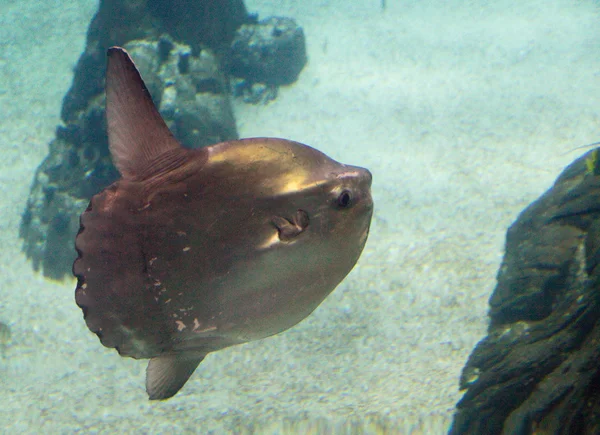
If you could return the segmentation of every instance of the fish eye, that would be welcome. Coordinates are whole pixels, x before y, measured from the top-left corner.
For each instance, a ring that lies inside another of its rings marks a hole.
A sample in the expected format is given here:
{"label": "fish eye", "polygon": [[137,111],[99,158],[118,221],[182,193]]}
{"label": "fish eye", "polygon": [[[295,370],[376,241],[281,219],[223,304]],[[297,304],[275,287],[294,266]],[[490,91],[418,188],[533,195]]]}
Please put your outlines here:
{"label": "fish eye", "polygon": [[348,190],[343,190],[339,195],[337,198],[336,203],[339,208],[348,208],[353,204],[352,197],[352,193]]}

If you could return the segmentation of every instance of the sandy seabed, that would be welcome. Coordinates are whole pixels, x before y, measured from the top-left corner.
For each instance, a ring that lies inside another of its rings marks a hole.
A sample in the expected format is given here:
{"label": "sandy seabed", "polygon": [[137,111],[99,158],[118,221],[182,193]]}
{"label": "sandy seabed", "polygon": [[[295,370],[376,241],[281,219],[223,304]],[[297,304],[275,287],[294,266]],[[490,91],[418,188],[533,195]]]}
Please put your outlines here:
{"label": "sandy seabed", "polygon": [[0,428],[7,433],[279,433],[344,433],[368,420],[371,433],[445,433],[460,393],[457,388],[460,371],[475,343],[486,334],[488,301],[502,256],[505,231],[521,210],[548,188],[562,169],[584,151],[567,152],[574,147],[600,139],[598,128],[600,89],[600,13],[594,1],[550,0],[450,1],[388,1],[384,12],[379,0],[246,1],[249,10],[260,14],[293,16],[305,29],[310,61],[295,85],[281,89],[277,100],[264,107],[234,102],[240,136],[280,136],[313,145],[340,161],[368,167],[373,173],[376,211],[368,244],[356,269],[306,321],[279,336],[210,354],[178,396],[161,404],[148,402],[144,389],[145,362],[121,358],[87,330],[74,300],[74,281],[52,282],[35,273],[22,253],[18,227],[35,169],[45,156],[59,118],[62,99],[70,85],[73,68],[83,48],[86,30],[97,5],[95,1],[1,1],[0,7],[0,320],[10,325],[13,337],[0,359]]}

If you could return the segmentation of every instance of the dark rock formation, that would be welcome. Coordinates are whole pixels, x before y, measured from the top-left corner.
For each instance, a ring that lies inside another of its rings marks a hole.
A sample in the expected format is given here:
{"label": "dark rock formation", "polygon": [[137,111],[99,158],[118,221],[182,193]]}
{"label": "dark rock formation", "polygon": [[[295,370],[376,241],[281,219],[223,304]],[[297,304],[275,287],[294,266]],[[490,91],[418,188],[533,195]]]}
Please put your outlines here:
{"label": "dark rock formation", "polygon": [[243,97],[244,101],[251,104],[265,103],[276,98],[278,86],[290,84],[297,80],[299,74],[307,62],[303,29],[292,19],[283,17],[271,17],[261,21],[244,24],[237,30],[228,57],[228,70],[233,77],[232,83],[233,95]]}
{"label": "dark rock formation", "polygon": [[244,78],[253,83],[257,82],[272,85],[284,85],[293,83],[307,62],[304,33],[301,27],[291,18],[279,17],[271,17],[254,24],[244,24],[236,32],[231,48],[229,63],[230,72],[234,76]]}
{"label": "dark rock formation", "polygon": [[79,60],[75,70],[74,81],[63,102],[62,118],[65,123],[75,120],[78,114],[86,108],[90,100],[103,92],[104,70],[106,51],[110,46],[117,45],[122,46],[131,40],[158,40],[165,35],[176,41],[190,46],[192,54],[197,55],[204,49],[209,49],[218,56],[222,56],[228,51],[236,30],[243,24],[250,20],[242,0],[102,0],[88,30],[86,49]]}
{"label": "dark rock formation", "polygon": [[242,0],[208,0],[202,1],[180,0],[102,0],[88,31],[87,46],[76,67],[72,87],[64,98],[61,117],[64,124],[57,128],[56,137],[50,144],[49,154],[37,170],[19,232],[24,240],[24,249],[37,270],[42,267],[45,275],[58,278],[70,272],[75,253],[72,241],[79,227],[78,220],[90,197],[119,177],[109,158],[104,117],[104,77],[106,49],[113,45],[123,45],[131,51],[161,112],[177,137],[189,148],[238,138],[229,98],[229,82],[221,67],[222,59],[228,51],[237,28],[250,20]]}
{"label": "dark rock formation", "polygon": [[522,212],[507,234],[505,256],[497,277],[497,285],[490,300],[490,324],[488,336],[477,345],[467,363],[460,380],[460,387],[466,391],[457,408],[450,434],[600,434],[600,266],[600,185],[600,174],[597,148],[572,163],[559,177],[552,188]]}

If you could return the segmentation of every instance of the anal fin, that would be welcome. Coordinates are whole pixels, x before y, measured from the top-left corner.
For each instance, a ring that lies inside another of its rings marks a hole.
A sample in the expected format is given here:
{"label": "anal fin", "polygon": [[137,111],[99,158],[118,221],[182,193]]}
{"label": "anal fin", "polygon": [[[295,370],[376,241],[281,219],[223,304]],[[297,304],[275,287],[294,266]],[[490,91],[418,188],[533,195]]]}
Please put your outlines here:
{"label": "anal fin", "polygon": [[197,353],[188,353],[182,352],[162,355],[152,358],[149,362],[146,374],[146,389],[150,400],[162,400],[167,399],[175,395],[184,385],[206,355]]}

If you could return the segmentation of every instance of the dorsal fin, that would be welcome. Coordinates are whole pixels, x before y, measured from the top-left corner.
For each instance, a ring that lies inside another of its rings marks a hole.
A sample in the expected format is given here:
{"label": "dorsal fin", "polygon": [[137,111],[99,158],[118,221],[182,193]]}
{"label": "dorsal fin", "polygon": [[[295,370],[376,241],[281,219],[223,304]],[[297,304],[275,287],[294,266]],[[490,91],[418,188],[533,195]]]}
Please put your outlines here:
{"label": "dorsal fin", "polygon": [[106,114],[109,146],[114,164],[124,178],[136,179],[148,175],[148,168],[153,166],[159,156],[183,148],[173,136],[156,108],[146,87],[137,69],[129,55],[122,47],[111,47],[108,51],[108,59],[106,75]]}

